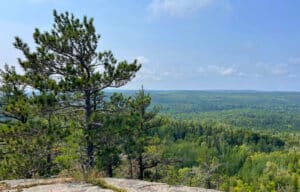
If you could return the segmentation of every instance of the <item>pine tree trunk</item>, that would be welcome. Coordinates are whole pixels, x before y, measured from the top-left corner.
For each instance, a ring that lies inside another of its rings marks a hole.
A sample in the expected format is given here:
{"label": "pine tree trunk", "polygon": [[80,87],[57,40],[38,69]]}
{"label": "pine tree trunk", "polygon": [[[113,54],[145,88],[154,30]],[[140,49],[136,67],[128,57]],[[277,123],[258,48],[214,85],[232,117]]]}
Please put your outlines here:
{"label": "pine tree trunk", "polygon": [[[51,145],[49,140],[46,145],[46,154],[47,152],[46,159],[46,167],[47,175],[50,176],[52,167],[52,163],[51,150]],[[51,118],[52,114],[50,113],[48,117],[48,134],[49,136],[52,131],[52,125]]]}
{"label": "pine tree trunk", "polygon": [[133,179],[133,170],[132,159],[130,158],[128,159],[129,163],[129,178],[132,179]]}
{"label": "pine tree trunk", "polygon": [[91,131],[92,131],[92,126],[90,122],[91,115],[92,113],[91,96],[90,90],[86,90],[85,93],[85,103],[86,121],[86,130],[87,134],[86,141],[87,146],[86,151],[87,156],[88,160],[87,164],[88,168],[89,168],[93,167],[94,163],[94,148]]}
{"label": "pine tree trunk", "polygon": [[47,146],[47,152],[46,163],[46,167],[47,175],[50,176],[51,175],[52,161],[51,154],[50,149],[51,151],[51,147],[48,143]]}
{"label": "pine tree trunk", "polygon": [[107,168],[108,168],[107,171],[108,178],[109,177],[113,177],[113,169],[111,164],[109,164]]}
{"label": "pine tree trunk", "polygon": [[142,180],[144,179],[144,168],[142,154],[140,154],[138,158],[139,170],[139,179]]}

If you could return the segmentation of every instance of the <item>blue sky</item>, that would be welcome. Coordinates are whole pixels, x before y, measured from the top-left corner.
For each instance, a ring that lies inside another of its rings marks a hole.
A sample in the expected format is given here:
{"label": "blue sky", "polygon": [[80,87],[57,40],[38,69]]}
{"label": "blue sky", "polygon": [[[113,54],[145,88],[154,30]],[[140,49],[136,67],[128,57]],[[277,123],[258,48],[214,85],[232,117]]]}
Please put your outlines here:
{"label": "blue sky", "polygon": [[97,31],[101,36],[99,50],[111,50],[119,60],[128,60],[139,59],[143,66],[135,79],[122,89],[139,89],[143,83],[145,89],[174,90],[206,90],[210,89],[235,90],[300,91],[300,1],[291,0],[170,0],[51,0],[11,0],[1,2],[0,9],[0,67],[6,64],[15,65],[20,54],[12,45],[15,35],[32,45],[32,33],[37,26],[42,30],[49,30],[53,24],[52,10],[56,8],[59,12],[68,11],[79,17],[86,15],[94,18]]}

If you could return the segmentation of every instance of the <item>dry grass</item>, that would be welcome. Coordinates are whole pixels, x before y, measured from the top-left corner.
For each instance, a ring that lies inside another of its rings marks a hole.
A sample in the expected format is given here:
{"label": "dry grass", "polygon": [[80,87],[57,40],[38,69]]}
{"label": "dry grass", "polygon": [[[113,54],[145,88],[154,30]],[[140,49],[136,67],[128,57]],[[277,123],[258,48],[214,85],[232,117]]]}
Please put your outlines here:
{"label": "dry grass", "polygon": [[[16,190],[19,192],[23,191],[23,189],[29,188],[42,185],[58,184],[69,183],[88,183],[105,189],[109,189],[115,192],[126,192],[126,190],[124,189],[119,188],[108,183],[103,179],[102,180],[103,175],[102,173],[94,170],[92,170],[86,173],[81,172],[83,171],[76,170],[75,171],[69,172],[65,172],[59,176],[62,178],[51,179],[53,180],[46,180],[48,179],[38,181],[33,183],[27,183],[29,184],[24,183],[17,186],[11,186],[7,183],[3,182],[0,183],[0,191],[7,190]],[[71,178],[66,178],[66,177],[70,177]]]}
{"label": "dry grass", "polygon": [[105,189],[109,189],[115,192],[128,192],[124,189],[122,189],[112,185],[108,183],[103,179],[99,178],[97,178],[93,179],[87,180],[87,182],[100,187]]}
{"label": "dry grass", "polygon": [[104,174],[100,172],[95,170],[91,170],[86,174],[84,176],[84,181],[86,181],[86,182],[100,187],[105,189],[109,189],[115,192],[128,192],[124,189],[122,189],[112,185],[108,183],[103,179],[102,180],[103,175]]}
{"label": "dry grass", "polygon": [[8,184],[4,182],[0,182],[0,191],[2,191],[8,188],[10,186]]}

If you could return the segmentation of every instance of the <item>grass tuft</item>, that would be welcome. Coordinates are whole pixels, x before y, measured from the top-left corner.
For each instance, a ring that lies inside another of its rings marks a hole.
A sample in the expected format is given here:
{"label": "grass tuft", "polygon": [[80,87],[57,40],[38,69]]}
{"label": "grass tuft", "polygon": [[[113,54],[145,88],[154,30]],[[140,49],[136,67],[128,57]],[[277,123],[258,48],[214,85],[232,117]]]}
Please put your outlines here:
{"label": "grass tuft", "polygon": [[122,189],[112,185],[108,183],[103,179],[99,178],[95,178],[93,179],[88,179],[87,182],[94,185],[101,187],[101,188],[113,190],[115,192],[128,192],[124,189]]}

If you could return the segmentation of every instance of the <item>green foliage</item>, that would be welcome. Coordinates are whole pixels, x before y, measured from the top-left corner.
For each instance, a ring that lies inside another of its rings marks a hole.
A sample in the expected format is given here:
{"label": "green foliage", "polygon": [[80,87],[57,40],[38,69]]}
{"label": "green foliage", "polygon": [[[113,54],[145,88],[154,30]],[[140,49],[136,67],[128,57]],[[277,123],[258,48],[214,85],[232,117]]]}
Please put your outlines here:
{"label": "green foliage", "polygon": [[124,124],[125,119],[123,115],[117,114],[112,114],[108,115],[103,115],[100,117],[95,116],[99,122],[99,119],[103,124],[99,129],[94,135],[95,140],[95,144],[98,146],[96,152],[96,164],[98,168],[103,169],[106,171],[107,175],[111,176],[112,178],[113,174],[113,169],[117,166],[118,166],[120,162],[121,144],[121,140],[122,136],[121,135]]}
{"label": "green foliage", "polygon": [[248,157],[246,161],[238,174],[234,177],[226,178],[227,182],[222,184],[221,189],[228,191],[295,191],[299,191],[299,157],[300,153],[295,151],[276,151],[278,152],[266,153],[256,153]]}
{"label": "green foliage", "polygon": [[67,12],[59,14],[54,10],[53,14],[54,18],[54,23],[50,31],[42,32],[37,28],[33,35],[34,41],[36,46],[34,51],[17,36],[13,45],[23,53],[24,59],[19,59],[19,63],[23,69],[25,74],[21,76],[25,79],[22,83],[41,93],[40,97],[46,94],[47,98],[40,98],[39,101],[56,102],[58,109],[69,109],[69,115],[73,109],[82,109],[85,115],[82,122],[86,143],[86,160],[85,165],[87,169],[92,168],[94,164],[95,149],[93,137],[93,130],[97,127],[92,120],[93,113],[101,111],[104,100],[101,94],[104,89],[110,87],[119,87],[124,85],[132,79],[141,66],[135,61],[131,63],[124,61],[118,62],[114,57],[111,51],[100,52],[97,50],[100,37],[96,32],[92,19],[85,17],[81,20],[72,15]]}
{"label": "green foliage", "polygon": [[[130,115],[135,121],[129,121],[129,125],[131,125],[131,127],[128,131],[125,137],[124,144],[124,148],[130,165],[134,159],[138,164],[138,179],[144,179],[144,170],[157,166],[160,161],[158,153],[155,152],[155,146],[159,143],[159,139],[155,137],[152,129],[159,126],[160,122],[154,120],[158,112],[158,107],[151,110],[147,110],[151,103],[151,99],[150,95],[145,93],[143,87],[133,98],[129,100],[129,105]],[[133,176],[132,167],[130,166],[129,170],[131,179]]]}
{"label": "green foliage", "polygon": [[[285,131],[292,132],[299,132],[300,126],[300,94],[297,92],[267,92],[235,91],[150,91],[153,99],[153,105],[161,105],[162,107],[161,113],[168,115],[180,120],[209,121],[217,122],[239,128],[244,128],[254,130],[266,131],[267,130],[273,133]],[[131,94],[130,92],[126,94]]]}
{"label": "green foliage", "polygon": [[20,178],[41,177],[56,174],[62,169],[67,168],[66,164],[72,163],[72,159],[69,159],[68,163],[65,160],[65,164],[61,163],[58,161],[49,161],[49,157],[56,160],[70,155],[71,151],[63,151],[60,146],[63,145],[64,135],[68,134],[68,129],[61,129],[58,123],[53,126],[51,130],[53,132],[49,132],[47,120],[38,118],[30,120],[25,124],[21,123],[12,123],[5,125],[1,125],[0,133],[1,137],[1,152],[3,156],[0,160],[0,179],[9,178],[15,178],[22,177]]}
{"label": "green foliage", "polygon": [[[111,176],[116,175],[126,177],[138,177],[144,179],[191,186],[199,186],[207,188],[215,188],[227,191],[299,191],[299,137],[296,133],[291,134],[283,133],[276,136],[266,133],[240,129],[216,122],[204,121],[183,121],[157,115],[157,108],[151,109],[151,97],[142,90],[133,97],[127,97],[119,93],[113,94],[102,102],[98,112],[92,114],[90,120],[94,128],[90,133],[90,138],[94,144],[96,168],[106,175]],[[83,155],[86,146],[81,144],[85,139],[84,124],[78,120],[84,121],[84,112],[51,113],[58,106],[57,102],[60,96],[45,92],[40,94],[28,97],[25,101],[33,105],[34,110],[30,113],[26,122],[16,121],[11,121],[1,125],[1,142],[0,177],[5,178],[47,176],[59,173],[71,172],[79,168],[86,160]],[[48,159],[49,153],[51,158],[50,170]],[[102,93],[98,97],[105,97]],[[128,169],[128,173],[124,170],[119,169]]]}

